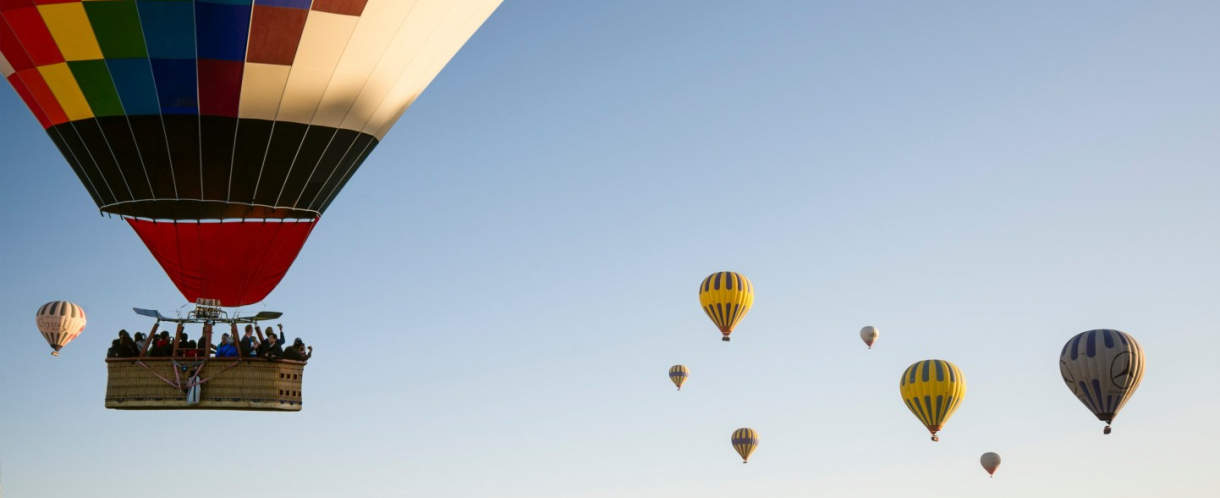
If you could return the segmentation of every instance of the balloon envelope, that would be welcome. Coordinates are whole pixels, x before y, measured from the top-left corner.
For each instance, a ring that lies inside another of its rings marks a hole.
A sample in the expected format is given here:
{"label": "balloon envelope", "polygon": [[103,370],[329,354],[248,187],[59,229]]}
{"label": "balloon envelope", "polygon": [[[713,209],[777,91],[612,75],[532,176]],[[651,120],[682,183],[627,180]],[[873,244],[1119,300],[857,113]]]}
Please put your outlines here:
{"label": "balloon envelope", "polygon": [[924,360],[913,364],[903,372],[900,382],[900,392],[907,407],[930,431],[933,441],[938,441],[937,434],[958,408],[964,399],[966,392],[966,381],[960,369],[950,362],[943,360]]}
{"label": "balloon envelope", "polygon": [[748,459],[757,447],[759,443],[759,436],[755,430],[748,428],[741,428],[734,431],[731,441],[734,448],[742,458],[744,463],[748,463]]}
{"label": "balloon envelope", "polygon": [[188,301],[212,297],[228,307],[261,301],[283,278],[320,217],[401,115],[498,5],[501,0],[342,0],[61,2],[0,1],[0,70],[54,142],[101,211],[126,218]]}
{"label": "balloon envelope", "polygon": [[689,376],[689,369],[683,365],[674,365],[669,371],[669,377],[679,391]]}
{"label": "balloon envelope", "polygon": [[1109,434],[1109,425],[1133,395],[1142,380],[1145,366],[1144,350],[1132,335],[1116,330],[1098,329],[1080,333],[1070,339],[1061,351],[1060,369],[1063,380],[1072,393],[1100,420],[1107,423],[1105,433]]}
{"label": "balloon envelope", "polygon": [[879,337],[879,330],[873,326],[866,326],[860,330],[860,337],[871,350],[871,347]]}
{"label": "balloon envelope", "polygon": [[709,276],[700,284],[699,297],[701,306],[710,319],[714,322],[721,332],[725,341],[729,341],[729,336],[735,327],[751,308],[754,298],[754,289],[751,282],[743,275],[733,272],[718,272]]}
{"label": "balloon envelope", "polygon": [[54,301],[41,306],[36,315],[36,323],[40,332],[53,350],[52,354],[58,356],[59,351],[78,336],[84,329],[87,322],[84,310],[78,305],[65,301]]}
{"label": "balloon envelope", "polygon": [[984,469],[992,476],[998,468],[1001,462],[1000,456],[996,453],[992,452],[988,452],[981,455],[980,462]]}

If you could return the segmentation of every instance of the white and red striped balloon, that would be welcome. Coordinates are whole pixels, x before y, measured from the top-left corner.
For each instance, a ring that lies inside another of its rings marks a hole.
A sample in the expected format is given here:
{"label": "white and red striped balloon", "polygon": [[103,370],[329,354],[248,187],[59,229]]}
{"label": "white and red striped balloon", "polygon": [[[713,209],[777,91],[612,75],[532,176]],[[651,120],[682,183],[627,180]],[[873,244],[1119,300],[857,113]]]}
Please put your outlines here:
{"label": "white and red striped balloon", "polygon": [[84,330],[87,321],[84,310],[79,306],[73,303],[65,301],[53,301],[42,306],[36,316],[36,322],[39,330],[53,350],[52,355],[58,356],[60,350],[78,336]]}

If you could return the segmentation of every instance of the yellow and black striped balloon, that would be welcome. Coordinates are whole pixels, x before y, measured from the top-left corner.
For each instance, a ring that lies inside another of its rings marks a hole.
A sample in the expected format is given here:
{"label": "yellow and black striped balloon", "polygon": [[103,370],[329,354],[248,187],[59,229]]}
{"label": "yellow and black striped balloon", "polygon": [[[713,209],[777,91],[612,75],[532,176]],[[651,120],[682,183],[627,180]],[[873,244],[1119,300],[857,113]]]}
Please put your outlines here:
{"label": "yellow and black striped balloon", "polygon": [[759,437],[756,431],[750,428],[740,428],[733,432],[731,441],[734,448],[743,459],[743,464],[748,463],[748,459],[757,447],[759,443]]}
{"label": "yellow and black striped balloon", "polygon": [[924,360],[913,364],[903,373],[900,382],[900,389],[904,402],[913,414],[925,425],[932,435],[932,441],[938,441],[937,432],[941,430],[962,402],[966,393],[966,381],[960,369],[950,362],[943,360]]}
{"label": "yellow and black striped balloon", "polygon": [[724,341],[729,341],[729,336],[738,323],[749,311],[754,300],[754,289],[752,283],[744,276],[737,272],[716,272],[709,276],[700,284],[699,295],[701,307],[721,331]]}
{"label": "yellow and black striped balloon", "polygon": [[683,365],[674,365],[669,371],[669,377],[679,391],[686,381],[689,376],[689,369]]}

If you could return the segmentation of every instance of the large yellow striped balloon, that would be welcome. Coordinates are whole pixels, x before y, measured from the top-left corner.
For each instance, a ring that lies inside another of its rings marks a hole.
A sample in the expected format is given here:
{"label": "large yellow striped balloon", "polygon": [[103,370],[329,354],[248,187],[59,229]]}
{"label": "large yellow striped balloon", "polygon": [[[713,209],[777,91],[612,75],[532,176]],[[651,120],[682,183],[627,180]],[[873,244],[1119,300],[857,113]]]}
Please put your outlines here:
{"label": "large yellow striped balloon", "polygon": [[944,360],[924,360],[913,364],[903,373],[900,382],[900,389],[904,402],[910,410],[928,429],[932,435],[932,441],[939,441],[937,434],[960,405],[966,394],[966,381],[962,372],[956,365]]}
{"label": "large yellow striped balloon", "polygon": [[734,431],[731,441],[734,448],[743,459],[743,464],[748,463],[748,459],[759,444],[759,436],[755,430],[748,428],[741,428]]}
{"label": "large yellow striped balloon", "polygon": [[705,312],[717,326],[723,335],[723,341],[730,341],[729,336],[738,323],[748,312],[754,300],[754,289],[751,282],[744,276],[735,272],[718,272],[709,276],[700,284],[699,293],[700,304]]}
{"label": "large yellow striped balloon", "polygon": [[683,365],[674,365],[669,371],[669,377],[679,391],[689,376],[689,369]]}

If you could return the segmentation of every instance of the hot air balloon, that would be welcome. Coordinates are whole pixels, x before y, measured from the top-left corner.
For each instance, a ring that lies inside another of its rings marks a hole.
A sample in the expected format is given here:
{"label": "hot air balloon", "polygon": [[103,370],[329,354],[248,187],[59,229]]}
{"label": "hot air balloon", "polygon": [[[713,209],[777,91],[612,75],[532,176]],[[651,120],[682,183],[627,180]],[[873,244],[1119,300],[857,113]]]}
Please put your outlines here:
{"label": "hot air balloon", "polygon": [[87,322],[84,310],[78,305],[65,301],[53,301],[42,306],[36,314],[36,323],[39,330],[53,350],[51,354],[57,357],[61,349],[77,337],[84,329]]}
{"label": "hot air balloon", "polygon": [[755,430],[748,428],[741,428],[734,431],[731,441],[734,448],[743,459],[743,464],[748,463],[748,459],[759,444],[759,436]]}
{"label": "hot air balloon", "polygon": [[[102,213],[119,217],[132,227],[184,297],[197,305],[187,318],[168,319],[151,310],[136,311],[158,319],[211,327],[220,322],[251,324],[279,317],[277,311],[242,317],[223,309],[259,303],[279,284],[323,214],[397,120],[499,4],[501,0],[199,0],[160,1],[0,0],[0,69],[55,144]],[[205,359],[186,372],[170,359],[110,358],[106,407],[141,409],[190,408],[300,410],[302,363]],[[182,393],[208,381],[196,406]],[[155,384],[155,394],[141,390]]]}
{"label": "hot air balloon", "polygon": [[28,1],[0,1],[0,70],[50,136],[102,213],[118,216],[131,226],[187,300],[212,299],[229,308],[262,301],[281,281],[324,212],[401,115],[502,0],[336,0]]}
{"label": "hot air balloon", "polygon": [[689,369],[683,365],[674,365],[669,371],[669,377],[679,391],[689,376]]}
{"label": "hot air balloon", "polygon": [[980,462],[989,475],[993,476],[995,471],[997,470],[1001,462],[1001,457],[996,453],[992,452],[988,452],[981,455]]}
{"label": "hot air balloon", "polygon": [[939,441],[938,433],[960,405],[966,395],[966,382],[963,374],[957,366],[945,360],[924,360],[913,364],[903,373],[900,382],[900,391],[906,405],[915,416],[925,425],[932,435],[931,441]]}
{"label": "hot air balloon", "polygon": [[870,349],[879,336],[879,330],[873,326],[866,326],[861,329],[860,334],[861,338]]}
{"label": "hot air balloon", "polygon": [[1066,385],[1097,418],[1107,424],[1102,433],[1110,435],[1113,420],[1137,389],[1143,377],[1145,365],[1144,351],[1137,341],[1130,335],[1117,330],[1099,329],[1080,333],[1069,340],[1061,352],[1060,367],[1062,377]]}
{"label": "hot air balloon", "polygon": [[729,335],[740,321],[748,312],[752,305],[754,298],[754,289],[750,281],[743,275],[733,272],[718,272],[709,276],[700,284],[699,295],[701,306],[705,312],[717,326],[723,335],[722,341],[730,341]]}

